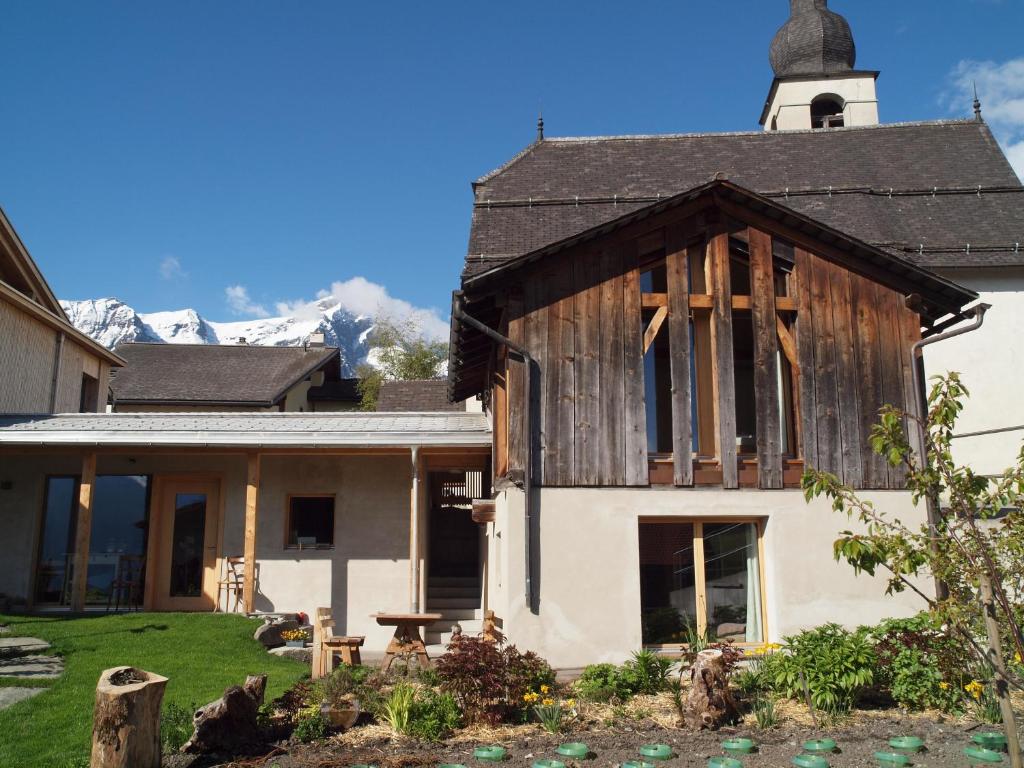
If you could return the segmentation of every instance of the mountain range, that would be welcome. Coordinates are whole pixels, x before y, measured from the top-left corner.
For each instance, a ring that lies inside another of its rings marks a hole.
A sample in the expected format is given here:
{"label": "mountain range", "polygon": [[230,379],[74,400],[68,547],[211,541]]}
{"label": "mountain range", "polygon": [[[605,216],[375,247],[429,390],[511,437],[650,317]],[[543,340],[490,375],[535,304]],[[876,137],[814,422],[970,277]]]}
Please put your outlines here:
{"label": "mountain range", "polygon": [[353,313],[332,297],[326,297],[309,306],[302,316],[285,316],[229,322],[217,322],[208,320],[192,309],[147,313],[138,313],[130,306],[115,298],[71,301],[61,301],[61,305],[74,326],[111,350],[123,342],[207,344],[237,344],[242,339],[253,345],[299,346],[307,341],[311,333],[323,332],[327,345],[339,347],[344,375],[354,375],[355,367],[366,360],[369,352],[368,337],[375,324],[375,317]]}

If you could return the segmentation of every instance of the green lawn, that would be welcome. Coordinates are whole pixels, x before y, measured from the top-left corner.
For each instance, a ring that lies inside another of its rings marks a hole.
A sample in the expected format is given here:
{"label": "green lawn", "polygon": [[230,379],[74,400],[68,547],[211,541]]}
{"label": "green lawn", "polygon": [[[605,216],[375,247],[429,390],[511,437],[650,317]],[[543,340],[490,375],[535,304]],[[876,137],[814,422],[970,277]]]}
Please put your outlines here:
{"label": "green lawn", "polygon": [[44,616],[0,616],[0,623],[10,623],[11,634],[42,638],[53,644],[51,652],[65,657],[65,675],[50,684],[46,692],[0,712],[0,766],[67,768],[88,765],[94,692],[102,669],[129,664],[169,677],[163,705],[171,703],[186,707],[214,700],[229,685],[242,683],[247,674],[268,673],[267,701],[276,697],[309,672],[309,666],[267,654],[251,636],[258,624],[239,615],[213,614],[138,613],[114,615]]}

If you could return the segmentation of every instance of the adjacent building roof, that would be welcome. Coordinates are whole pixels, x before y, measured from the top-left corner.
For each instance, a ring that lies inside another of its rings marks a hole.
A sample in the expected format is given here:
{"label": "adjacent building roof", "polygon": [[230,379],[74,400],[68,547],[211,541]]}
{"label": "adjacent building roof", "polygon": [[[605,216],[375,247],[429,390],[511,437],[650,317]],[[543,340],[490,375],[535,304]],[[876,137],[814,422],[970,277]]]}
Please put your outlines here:
{"label": "adjacent building roof", "polygon": [[312,402],[331,402],[360,403],[361,395],[358,389],[359,378],[345,378],[325,382],[322,386],[310,387],[307,394],[307,399]]}
{"label": "adjacent building roof", "polygon": [[386,381],[382,383],[378,397],[377,412],[452,412],[464,410],[462,403],[452,403],[448,401],[448,379],[431,379],[429,380],[395,381]]}
{"label": "adjacent building roof", "polygon": [[1024,189],[986,124],[976,121],[942,121],[825,130],[547,139],[535,142],[502,167],[478,180],[464,276],[471,276],[717,178],[729,180],[866,243],[902,255],[927,268],[1024,265]]}
{"label": "adjacent building roof", "polygon": [[464,447],[488,446],[492,443],[489,422],[482,413],[385,414],[362,412],[321,413],[253,413],[235,414],[129,413],[45,415],[0,417],[0,446],[140,446],[265,448],[284,447],[314,448],[323,447],[445,446]]}
{"label": "adjacent building roof", "polygon": [[115,403],[175,405],[234,405],[269,407],[277,404],[291,388],[317,371],[339,360],[338,349],[330,347],[230,346],[145,343],[119,344],[117,351],[128,363],[114,378],[110,384]]}

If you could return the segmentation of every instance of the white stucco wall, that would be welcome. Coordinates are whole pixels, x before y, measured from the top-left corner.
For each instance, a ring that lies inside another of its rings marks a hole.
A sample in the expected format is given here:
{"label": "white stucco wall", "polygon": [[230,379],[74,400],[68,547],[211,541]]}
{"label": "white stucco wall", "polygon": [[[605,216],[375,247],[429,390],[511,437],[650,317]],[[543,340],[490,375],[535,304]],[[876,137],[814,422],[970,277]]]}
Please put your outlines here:
{"label": "white stucco wall", "polygon": [[[536,650],[557,666],[572,667],[602,661],[620,662],[641,646],[638,519],[660,517],[724,520],[741,516],[767,519],[764,543],[768,633],[771,640],[830,620],[852,626],[898,615],[910,615],[925,607],[912,595],[885,596],[885,580],[856,574],[848,565],[834,562],[831,546],[838,533],[852,524],[821,500],[807,506],[800,491],[725,491],[717,489],[545,489],[541,491],[541,541],[534,555],[539,562],[539,616],[529,612],[524,592],[523,492],[513,489],[498,496],[497,519],[488,532],[497,545],[490,563],[490,605],[503,620],[507,637],[521,648]],[[876,492],[864,495],[907,521],[924,520],[924,510],[915,508],[906,492]]]}
{"label": "white stucco wall", "polygon": [[879,123],[878,105],[875,78],[869,74],[842,78],[831,78],[823,80],[790,80],[779,82],[766,117],[765,130],[775,130],[804,130],[812,128],[810,106],[816,97],[826,94],[831,94],[839,97],[840,103],[844,105],[844,123],[846,127],[874,125]]}
{"label": "white stucco wall", "polygon": [[980,330],[924,348],[926,377],[958,371],[971,394],[958,423],[956,433],[961,434],[1008,428],[1015,429],[959,439],[955,443],[955,458],[983,473],[1000,473],[1013,463],[1024,439],[1024,401],[1021,382],[1021,363],[1024,359],[1024,267],[995,270],[949,270],[944,276],[978,292],[982,301],[992,305]]}

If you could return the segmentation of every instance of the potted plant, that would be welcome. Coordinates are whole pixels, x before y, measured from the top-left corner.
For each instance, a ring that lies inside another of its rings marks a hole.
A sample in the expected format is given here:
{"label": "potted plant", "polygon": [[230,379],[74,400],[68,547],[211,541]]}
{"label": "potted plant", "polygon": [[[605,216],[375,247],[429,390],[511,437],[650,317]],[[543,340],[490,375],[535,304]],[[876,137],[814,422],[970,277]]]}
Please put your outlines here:
{"label": "potted plant", "polygon": [[281,636],[284,640],[287,647],[304,648],[308,639],[308,635],[306,629],[293,629],[281,631]]}

